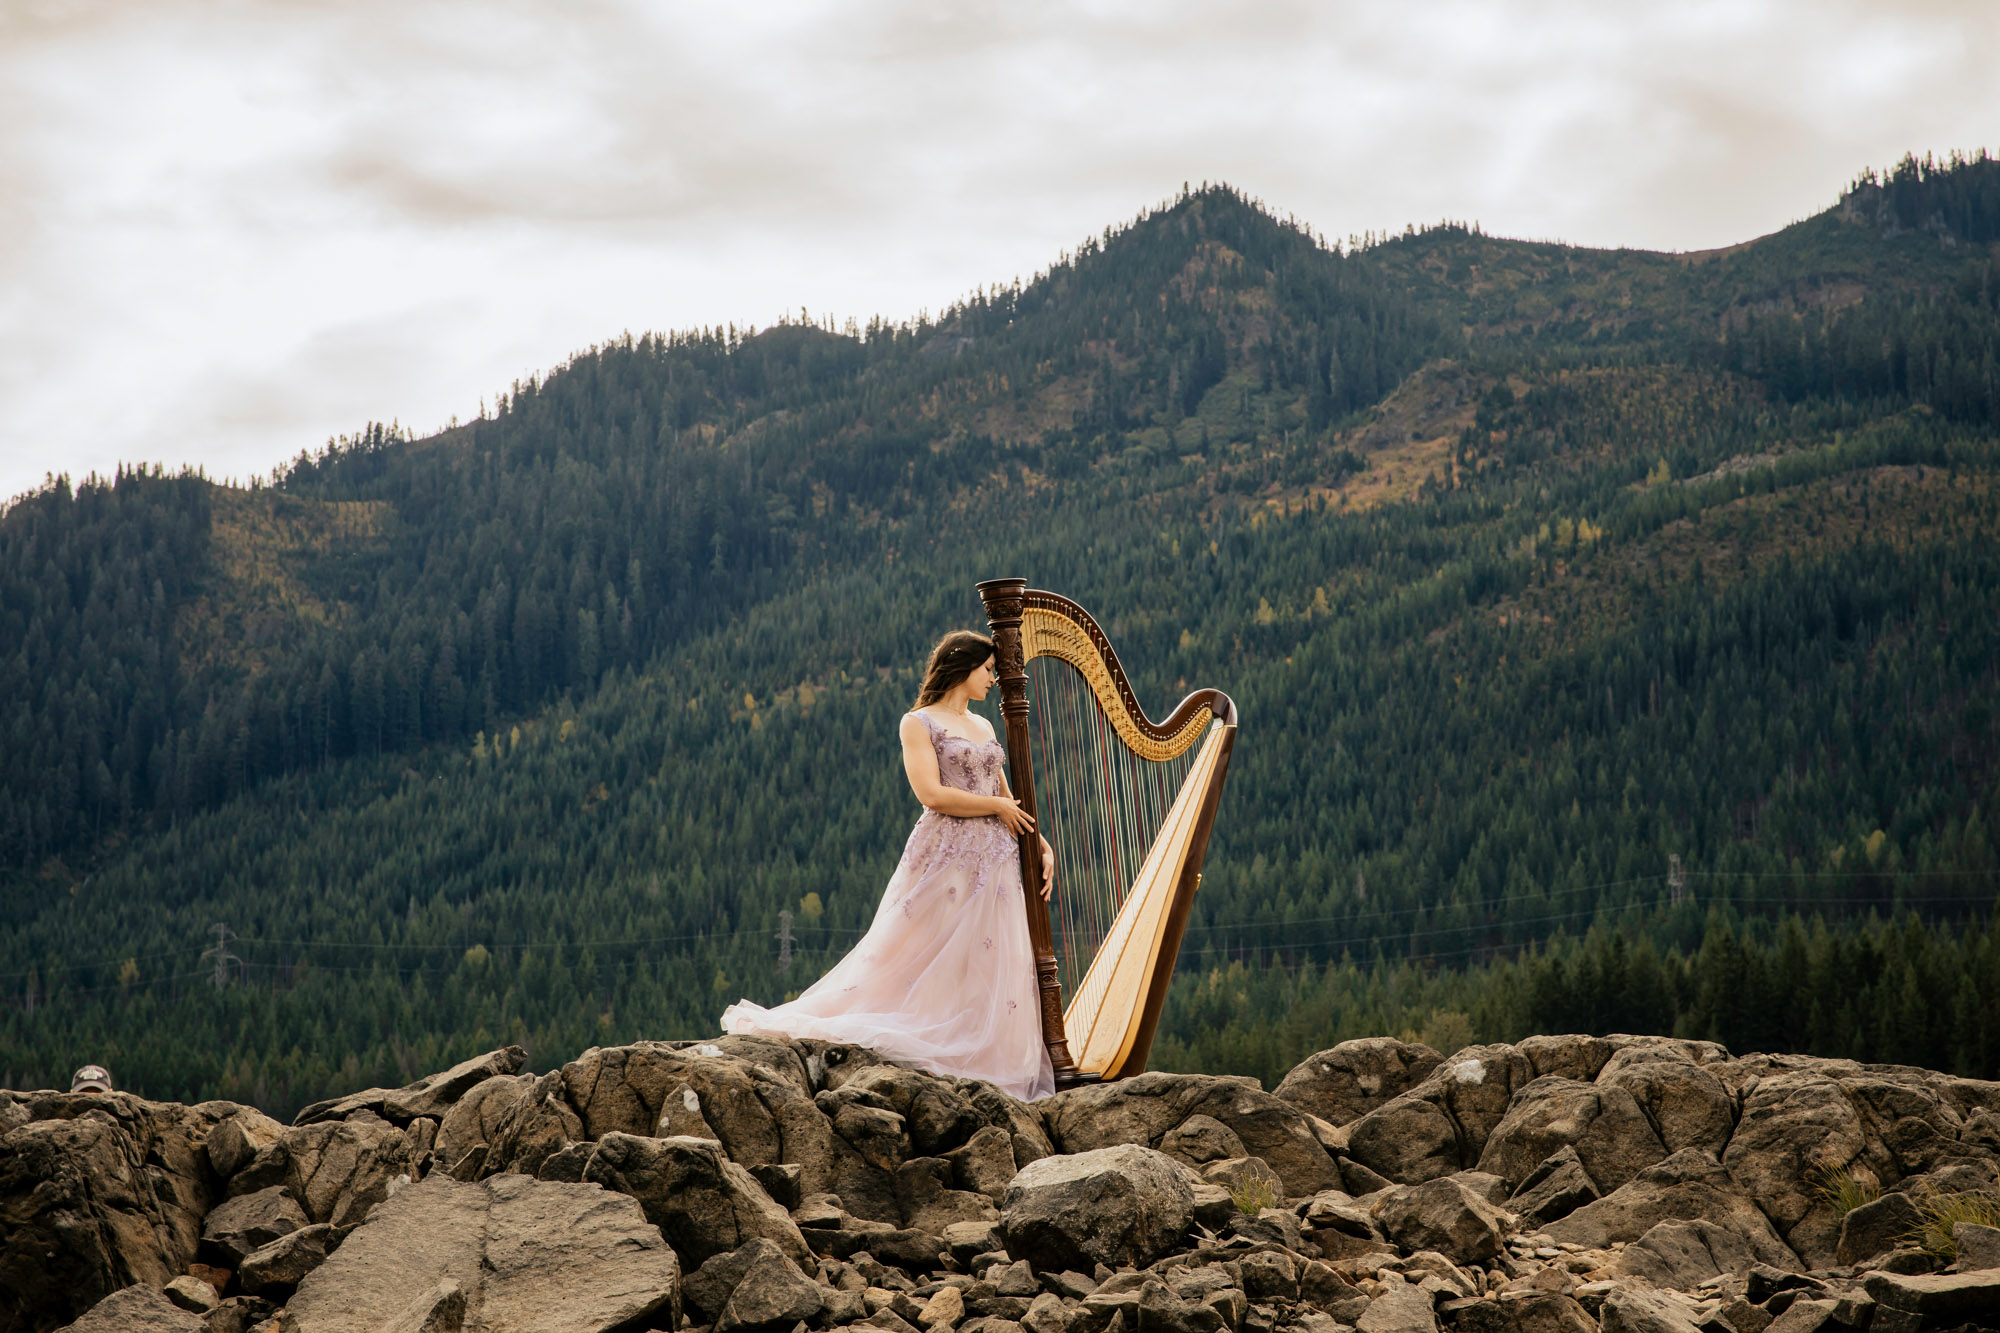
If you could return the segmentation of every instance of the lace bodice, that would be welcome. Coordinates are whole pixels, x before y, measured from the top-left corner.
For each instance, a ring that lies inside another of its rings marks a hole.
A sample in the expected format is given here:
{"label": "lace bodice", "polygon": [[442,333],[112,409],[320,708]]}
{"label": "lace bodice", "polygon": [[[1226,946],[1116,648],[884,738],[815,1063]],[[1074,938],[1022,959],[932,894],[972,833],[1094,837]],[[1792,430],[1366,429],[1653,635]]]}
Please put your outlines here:
{"label": "lace bodice", "polygon": [[937,756],[940,778],[944,785],[981,795],[999,795],[1003,789],[1006,756],[1004,748],[999,741],[972,740],[951,734],[924,712],[917,710],[913,713],[925,724],[930,733]]}

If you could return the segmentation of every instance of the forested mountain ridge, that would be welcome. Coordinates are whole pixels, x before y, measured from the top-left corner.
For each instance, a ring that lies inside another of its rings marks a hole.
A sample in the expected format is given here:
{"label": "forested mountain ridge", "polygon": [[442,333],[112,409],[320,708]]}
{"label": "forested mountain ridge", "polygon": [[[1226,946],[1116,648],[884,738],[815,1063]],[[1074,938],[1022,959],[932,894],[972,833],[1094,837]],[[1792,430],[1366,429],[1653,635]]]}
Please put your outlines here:
{"label": "forested mountain ridge", "polygon": [[[1661,986],[1719,930],[1766,930],[1776,911],[1980,913],[1994,900],[1994,674],[1995,164],[1982,158],[1865,178],[1830,212],[1721,255],[1659,256],[1507,242],[1451,226],[1335,251],[1227,190],[1202,190],[1084,246],[1029,284],[979,294],[930,323],[620,338],[509,394],[494,414],[422,441],[375,426],[249,490],[139,473],[25,497],[0,516],[0,716],[7,732],[0,844],[9,866],[0,1023],[16,1076],[48,1082],[87,1049],[169,1096],[221,1091],[283,1106],[362,1078],[390,1080],[504,1033],[558,1053],[592,1040],[702,1031],[729,998],[794,990],[864,924],[912,812],[887,748],[918,655],[941,627],[976,621],[975,579],[1017,571],[1099,609],[1153,707],[1187,684],[1221,683],[1244,705],[1245,736],[1188,948],[1189,986],[1236,992],[1202,966],[1238,958],[1297,1028],[1220,1052],[1192,989],[1171,1008],[1161,1055],[1266,1072],[1345,1024],[1459,1020],[1503,1036],[1560,992],[1466,966],[1599,923],[1659,951]],[[2000,1069],[2000,1015],[1929,1061]],[[1807,1018],[1762,1045],[1875,1041]],[[1721,1024],[1685,972],[1664,1021]],[[780,908],[794,913],[799,955],[785,976],[770,968]],[[1946,1002],[1992,951],[1926,977]],[[239,935],[219,964],[197,958],[217,919]],[[1433,960],[1422,976],[1369,971],[1375,956]],[[1669,854],[1696,877],[1670,887]]]}

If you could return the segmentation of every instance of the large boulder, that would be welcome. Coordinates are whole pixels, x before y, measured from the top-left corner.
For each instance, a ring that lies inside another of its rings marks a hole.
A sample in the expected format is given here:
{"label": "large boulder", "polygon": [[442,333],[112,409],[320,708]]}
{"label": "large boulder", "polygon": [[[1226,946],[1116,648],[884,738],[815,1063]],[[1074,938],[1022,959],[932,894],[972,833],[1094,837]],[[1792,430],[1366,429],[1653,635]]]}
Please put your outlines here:
{"label": "large boulder", "polygon": [[261,1150],[230,1183],[231,1193],[249,1193],[280,1183],[301,1203],[310,1221],[355,1226],[400,1183],[412,1176],[417,1153],[406,1133],[364,1108],[341,1120],[329,1120],[286,1130],[276,1142]]}
{"label": "large boulder", "polygon": [[775,1244],[761,1237],[736,1250],[713,1256],[684,1279],[684,1302],[689,1318],[713,1327],[719,1333],[774,1333],[818,1316],[824,1306],[819,1286]]}
{"label": "large boulder", "polygon": [[1770,1224],[1758,1204],[1712,1156],[1697,1149],[1686,1149],[1647,1169],[1618,1190],[1545,1226],[1544,1232],[1557,1241],[1577,1244],[1589,1249],[1604,1249],[1616,1242],[1635,1242],[1660,1223],[1671,1220],[1704,1220],[1741,1235],[1758,1261],[1786,1271],[1800,1271],[1803,1265]]}
{"label": "large boulder", "polygon": [[444,1166],[458,1174],[457,1168],[469,1152],[479,1151],[483,1166],[484,1150],[515,1103],[529,1095],[537,1080],[531,1074],[517,1074],[485,1080],[466,1091],[442,1117],[433,1149]]}
{"label": "large boulder", "polygon": [[1101,1263],[1114,1267],[1151,1264],[1182,1241],[1194,1217],[1194,1194],[1186,1169],[1155,1150],[1132,1143],[1043,1159],[1022,1169],[1006,1191],[1001,1223],[1010,1255],[1029,1260],[1036,1269],[1054,1272]]}
{"label": "large boulder", "polygon": [[303,1209],[284,1186],[272,1186],[256,1192],[228,1199],[209,1213],[203,1224],[202,1250],[208,1262],[231,1269],[239,1267],[247,1255],[286,1234],[309,1224]]}
{"label": "large boulder", "polygon": [[236,1271],[237,1282],[245,1292],[282,1301],[306,1275],[318,1267],[337,1248],[343,1233],[329,1223],[307,1225],[273,1240],[245,1257]]}
{"label": "large boulder", "polygon": [[1616,1288],[1606,1295],[1601,1312],[1602,1333],[1697,1333],[1698,1326],[1689,1307],[1669,1294],[1641,1285],[1635,1284]]}
{"label": "large boulder", "polygon": [[1272,1094],[1337,1127],[1352,1122],[1424,1080],[1444,1058],[1430,1047],[1386,1037],[1354,1039],[1315,1054],[1293,1067]]}
{"label": "large boulder", "polygon": [[1621,1251],[1610,1267],[1614,1274],[1642,1277],[1656,1287],[1692,1290],[1719,1276],[1747,1272],[1760,1261],[1746,1238],[1737,1232],[1704,1220],[1675,1220],[1660,1222]]}
{"label": "large boulder", "polygon": [[48,1328],[76,1318],[112,1292],[139,1283],[161,1288],[196,1259],[203,1219],[219,1191],[200,1144],[214,1124],[241,1109],[225,1102],[189,1107],[148,1102],[128,1094],[107,1094],[46,1094],[20,1104],[8,1100],[10,1128],[0,1136],[0,1329]]}
{"label": "large boulder", "polygon": [[1417,1183],[1453,1174],[1462,1168],[1465,1153],[1459,1127],[1440,1099],[1406,1093],[1371,1111],[1348,1126],[1348,1152],[1353,1160],[1388,1182]]}
{"label": "large boulder", "polygon": [[1880,1307],[1917,1316],[1925,1329],[1950,1329],[1973,1320],[1990,1321],[2000,1309],[2000,1267],[1953,1274],[1900,1275],[1883,1272],[1870,1272],[1865,1279],[1865,1291]]}
{"label": "large boulder", "polygon": [[385,1201],[327,1260],[304,1278],[285,1310],[286,1333],[343,1333],[380,1327],[413,1307],[428,1309],[447,1299],[446,1288],[460,1292],[465,1327],[536,1333],[604,1333],[632,1327],[672,1326],[678,1315],[679,1264],[635,1201],[591,1186],[537,1181],[513,1174],[465,1184],[439,1173]]}
{"label": "large boulder", "polygon": [[1372,1215],[1386,1235],[1405,1251],[1435,1251],[1462,1265],[1489,1263],[1500,1255],[1508,1221],[1503,1213],[1457,1179],[1447,1177],[1389,1190],[1374,1204]]}
{"label": "large boulder", "polygon": [[770,1198],[747,1169],[728,1159],[717,1141],[683,1136],[653,1138],[612,1131],[599,1140],[583,1171],[583,1179],[638,1199],[647,1219],[657,1227],[688,1268],[697,1267],[716,1254],[737,1249],[756,1237],[771,1240],[796,1263],[811,1262],[804,1238],[787,1211]]}
{"label": "large boulder", "polygon": [[115,1291],[94,1305],[74,1322],[64,1326],[60,1333],[203,1333],[207,1326],[202,1317],[176,1305],[158,1288],[138,1283]]}
{"label": "large boulder", "polygon": [[1197,1115],[1228,1127],[1249,1154],[1263,1159],[1285,1183],[1287,1196],[1299,1197],[1342,1186],[1338,1168],[1300,1107],[1262,1091],[1252,1079],[1152,1072],[1132,1078],[1069,1089],[1041,1102],[1038,1108],[1054,1145],[1063,1153],[1076,1154],[1124,1144],[1158,1148],[1167,1135]]}
{"label": "large boulder", "polygon": [[374,1088],[315,1103],[300,1111],[293,1122],[296,1127],[345,1118],[363,1109],[403,1127],[419,1117],[440,1118],[470,1089],[486,1080],[516,1074],[526,1064],[526,1052],[521,1046],[509,1046],[470,1059],[399,1089]]}
{"label": "large boulder", "polygon": [[1721,1058],[1721,1048],[1708,1044],[1657,1039],[1633,1042],[1614,1052],[1594,1079],[1602,1087],[1616,1087],[1630,1094],[1654,1128],[1667,1154],[1691,1147],[1721,1155],[1735,1126],[1735,1098],[1706,1063]]}
{"label": "large boulder", "polygon": [[1880,1180],[1885,1165],[1878,1144],[1872,1153],[1866,1125],[1838,1081],[1816,1069],[1805,1068],[1762,1079],[1745,1096],[1741,1118],[1721,1159],[1734,1179],[1747,1191],[1810,1267],[1833,1264],[1839,1240],[1840,1217],[1821,1193],[1821,1183],[1830,1173],[1844,1169]]}
{"label": "large boulder", "polygon": [[1503,1117],[1487,1139],[1478,1167],[1514,1184],[1525,1180],[1552,1152],[1571,1146],[1600,1192],[1609,1193],[1668,1154],[1631,1093],[1621,1086],[1579,1082],[1552,1075],[1533,1080],[1515,1096]]}
{"label": "large boulder", "polygon": [[1922,1224],[1923,1217],[1916,1204],[1906,1194],[1893,1192],[1849,1210],[1842,1218],[1836,1249],[1837,1262],[1844,1265],[1858,1264],[1886,1253],[1901,1243]]}
{"label": "large boulder", "polygon": [[1565,1216],[1582,1206],[1597,1200],[1601,1194],[1572,1146],[1564,1145],[1532,1170],[1506,1202],[1506,1209],[1528,1225],[1541,1226]]}
{"label": "large boulder", "polygon": [[1510,1045],[1469,1046],[1443,1061],[1417,1086],[1366,1114],[1347,1127],[1349,1156],[1390,1182],[1416,1184],[1477,1165],[1490,1135],[1505,1117],[1515,1093],[1537,1077],[1527,1058]]}
{"label": "large boulder", "polygon": [[284,1128],[278,1121],[253,1108],[244,1107],[222,1119],[207,1133],[204,1146],[212,1169],[217,1178],[226,1182],[251,1161],[259,1151],[273,1143],[282,1135]]}
{"label": "large boulder", "polygon": [[580,1119],[565,1099],[562,1075],[552,1072],[541,1076],[500,1115],[478,1172],[454,1172],[458,1175],[491,1175],[503,1173],[538,1175],[547,1160],[585,1136]]}

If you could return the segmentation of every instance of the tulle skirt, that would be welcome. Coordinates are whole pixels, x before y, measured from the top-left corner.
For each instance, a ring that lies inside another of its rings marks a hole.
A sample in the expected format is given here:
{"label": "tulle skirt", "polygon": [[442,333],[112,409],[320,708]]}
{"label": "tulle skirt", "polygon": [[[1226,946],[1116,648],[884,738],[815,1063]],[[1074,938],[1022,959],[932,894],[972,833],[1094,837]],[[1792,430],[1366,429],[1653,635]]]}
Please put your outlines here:
{"label": "tulle skirt", "polygon": [[1024,914],[1017,842],[996,817],[962,819],[928,811],[918,820],[867,933],[853,950],[795,1000],[769,1009],[743,1000],[721,1015],[724,1032],[769,1034],[869,1046],[888,1058],[941,1074],[981,1079],[1024,1101],[1053,1092],[1052,1068],[1041,1034],[1034,963]]}

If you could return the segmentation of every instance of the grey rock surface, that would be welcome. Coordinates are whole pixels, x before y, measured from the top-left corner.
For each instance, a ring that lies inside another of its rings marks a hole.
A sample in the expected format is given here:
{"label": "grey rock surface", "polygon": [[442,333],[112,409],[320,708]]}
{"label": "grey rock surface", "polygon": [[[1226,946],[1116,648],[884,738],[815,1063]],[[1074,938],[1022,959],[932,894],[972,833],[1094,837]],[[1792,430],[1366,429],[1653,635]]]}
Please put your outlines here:
{"label": "grey rock surface", "polygon": [[1066,1090],[1038,1104],[1054,1147],[1071,1155],[1123,1144],[1157,1148],[1168,1134],[1198,1114],[1227,1127],[1245,1147],[1244,1155],[1260,1156],[1285,1182],[1287,1196],[1298,1197],[1341,1186],[1339,1169],[1298,1106],[1260,1090],[1251,1079],[1151,1072],[1136,1077]]}
{"label": "grey rock surface", "polygon": [[292,1123],[298,1126],[343,1119],[363,1109],[403,1127],[418,1117],[439,1118],[471,1088],[489,1079],[516,1074],[526,1063],[526,1051],[518,1046],[508,1046],[467,1060],[399,1089],[370,1089],[315,1103],[301,1110]]}
{"label": "grey rock surface", "polygon": [[1444,1058],[1430,1047],[1386,1037],[1353,1039],[1308,1057],[1286,1075],[1273,1094],[1338,1127],[1346,1125],[1423,1081]]}
{"label": "grey rock surface", "polygon": [[1756,1201],[1713,1157],[1697,1149],[1685,1149],[1639,1174],[1631,1182],[1596,1202],[1588,1204],[1543,1229],[1553,1239],[1595,1249],[1637,1240],[1661,1222],[1672,1220],[1704,1220],[1742,1235],[1759,1261],[1787,1271],[1798,1271],[1804,1266],[1773,1228]]}
{"label": "grey rock surface", "polygon": [[1529,1083],[1516,1095],[1489,1136],[1479,1160],[1479,1168],[1515,1183],[1525,1180],[1551,1154],[1562,1147],[1571,1147],[1600,1193],[1609,1193],[1669,1154],[1631,1093],[1617,1084],[1586,1083],[1547,1075]]}
{"label": "grey rock surface", "polygon": [[1155,1150],[1131,1144],[1048,1158],[1023,1168],[1006,1191],[1001,1224],[1009,1252],[1051,1272],[1081,1266],[1079,1260],[1112,1266],[1150,1264],[1181,1242],[1192,1222],[1194,1202],[1186,1168]]}
{"label": "grey rock surface", "polygon": [[349,1333],[408,1316],[430,1320],[440,1284],[453,1283],[464,1296],[463,1328],[518,1333],[603,1333],[676,1314],[681,1271],[674,1255],[634,1200],[593,1186],[539,1181],[514,1174],[466,1184],[439,1173],[385,1201],[326,1261],[307,1275],[286,1307],[286,1333]]}
{"label": "grey rock surface", "polygon": [[1385,1191],[1371,1211],[1384,1233],[1405,1251],[1434,1251],[1459,1264],[1485,1263],[1499,1256],[1508,1221],[1501,1212],[1458,1180],[1448,1177]]}
{"label": "grey rock surface", "polygon": [[770,1240],[797,1263],[811,1262],[804,1238],[788,1213],[771,1200],[745,1168],[727,1159],[718,1141],[683,1136],[653,1138],[614,1132],[602,1136],[585,1170],[585,1180],[635,1198],[684,1263],[693,1267],[724,1251],[733,1250],[758,1237]]}
{"label": "grey rock surface", "polygon": [[1836,1262],[1849,1265],[1860,1263],[1891,1251],[1921,1224],[1922,1217],[1914,1201],[1902,1193],[1890,1193],[1848,1211],[1841,1220],[1836,1249]]}
{"label": "grey rock surface", "polygon": [[257,1192],[228,1199],[208,1214],[202,1229],[202,1251],[213,1264],[233,1269],[239,1267],[247,1255],[309,1222],[303,1208],[284,1186],[272,1186]]}
{"label": "grey rock surface", "polygon": [[236,1281],[248,1293],[282,1299],[309,1273],[319,1266],[338,1245],[343,1233],[330,1224],[308,1224],[270,1242],[245,1257],[236,1271]]}
{"label": "grey rock surface", "polygon": [[115,1291],[98,1302],[73,1322],[63,1326],[62,1333],[205,1333],[204,1318],[174,1304],[160,1289],[141,1283]]}

